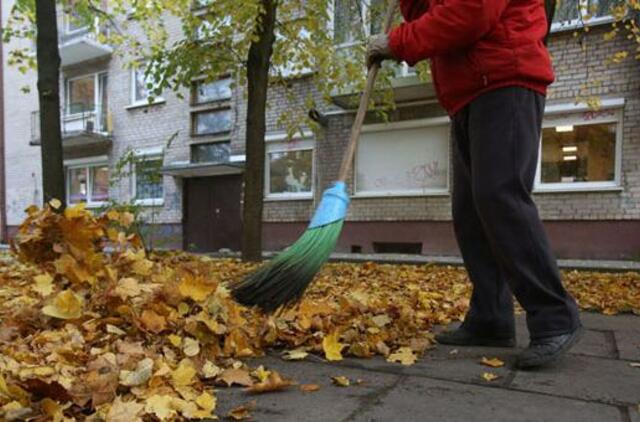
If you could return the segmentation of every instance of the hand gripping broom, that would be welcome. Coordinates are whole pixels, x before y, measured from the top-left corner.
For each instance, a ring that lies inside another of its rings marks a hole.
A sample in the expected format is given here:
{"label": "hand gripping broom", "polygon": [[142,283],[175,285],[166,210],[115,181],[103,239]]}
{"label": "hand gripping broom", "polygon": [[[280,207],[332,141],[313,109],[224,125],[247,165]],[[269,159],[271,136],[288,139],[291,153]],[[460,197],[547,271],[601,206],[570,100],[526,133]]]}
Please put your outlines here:
{"label": "hand gripping broom", "polygon": [[[381,65],[377,63],[370,67],[365,88],[361,96],[358,110],[353,125],[349,142],[340,169],[338,181],[332,183],[331,187],[324,192],[318,208],[305,233],[291,246],[243,280],[231,286],[232,294],[237,301],[248,306],[256,306],[267,312],[271,312],[282,306],[298,301],[321,267],[329,258],[334,249],[341,232],[349,203],[349,197],[345,181],[349,173],[375,81]],[[385,17],[384,32],[389,32],[399,0],[391,0]]]}

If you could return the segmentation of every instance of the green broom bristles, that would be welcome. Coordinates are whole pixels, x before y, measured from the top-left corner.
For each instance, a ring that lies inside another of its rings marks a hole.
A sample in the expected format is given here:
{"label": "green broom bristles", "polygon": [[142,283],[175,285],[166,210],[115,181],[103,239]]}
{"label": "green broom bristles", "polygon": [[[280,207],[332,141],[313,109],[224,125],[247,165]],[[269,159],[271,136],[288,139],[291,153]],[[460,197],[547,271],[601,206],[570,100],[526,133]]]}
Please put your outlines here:
{"label": "green broom bristles", "polygon": [[237,301],[246,306],[256,306],[267,312],[272,312],[281,306],[291,304],[299,299],[320,269],[328,260],[335,247],[343,226],[344,220],[340,220],[320,227],[307,229],[303,235],[292,245],[258,270],[240,282],[232,286],[232,294]]}

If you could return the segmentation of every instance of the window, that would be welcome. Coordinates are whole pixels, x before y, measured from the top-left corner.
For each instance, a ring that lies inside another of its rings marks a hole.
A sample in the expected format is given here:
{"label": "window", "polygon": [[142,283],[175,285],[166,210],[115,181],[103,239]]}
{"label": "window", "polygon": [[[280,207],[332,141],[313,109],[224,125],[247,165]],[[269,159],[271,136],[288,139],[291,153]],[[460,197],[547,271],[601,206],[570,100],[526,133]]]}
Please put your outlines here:
{"label": "window", "polygon": [[599,112],[587,112],[582,114],[556,117],[551,117],[545,120],[542,136],[539,168],[536,189],[541,190],[574,190],[613,187],[619,186],[619,173],[618,166],[620,151],[621,121],[620,112],[613,110],[604,110]]}
{"label": "window", "polygon": [[449,169],[449,127],[447,117],[386,124],[372,125],[365,127],[356,154],[356,179],[355,183],[357,196],[410,196],[448,193]]}
{"label": "window", "polygon": [[163,176],[161,170],[163,163],[163,159],[161,155],[157,154],[146,154],[142,152],[137,154],[137,159],[135,165],[135,181],[134,185],[135,191],[135,199],[138,204],[147,205],[161,205],[164,197],[163,182]]}
{"label": "window", "polygon": [[109,166],[105,163],[92,163],[90,164],[78,164],[68,165],[67,170],[67,190],[68,202],[71,204],[86,203],[90,206],[98,206],[109,200]]}
{"label": "window", "polygon": [[68,115],[95,111],[97,95],[96,84],[96,74],[68,80],[67,87],[67,99],[66,114]]}
{"label": "window", "polygon": [[553,29],[573,28],[585,22],[594,23],[610,21],[612,8],[624,3],[624,0],[564,0],[558,2],[556,12],[555,12]]}
{"label": "window", "polygon": [[[131,77],[132,84],[131,91],[132,96],[131,101],[133,105],[147,104],[152,96],[152,91],[156,85],[152,77],[145,74],[146,70],[146,66],[143,65],[132,70]],[[155,98],[153,102],[161,102],[163,98]]]}
{"label": "window", "polygon": [[270,142],[267,146],[265,191],[267,198],[276,199],[297,199],[312,198],[314,166],[313,161],[313,140],[293,140],[286,142]]}
{"label": "window", "polygon": [[86,30],[89,27],[75,11],[68,12],[64,16],[64,30],[65,34],[69,34]]}
{"label": "window", "polygon": [[192,135],[212,135],[230,132],[232,127],[232,114],[231,109],[227,108],[225,109],[221,109],[192,112]]}
{"label": "window", "polygon": [[215,81],[206,83],[202,81],[195,82],[193,90],[193,104],[201,104],[218,101],[230,100],[232,95],[231,85],[232,83],[232,78],[226,78]]}
{"label": "window", "polygon": [[197,144],[191,145],[191,163],[211,163],[228,162],[230,155],[230,142],[217,142],[215,143]]}
{"label": "window", "polygon": [[335,41],[337,45],[354,43],[360,40],[363,40],[371,34],[379,33],[382,29],[382,18],[384,11],[384,6],[385,2],[382,0],[371,0],[367,1],[361,0],[334,0],[333,23],[333,28]]}

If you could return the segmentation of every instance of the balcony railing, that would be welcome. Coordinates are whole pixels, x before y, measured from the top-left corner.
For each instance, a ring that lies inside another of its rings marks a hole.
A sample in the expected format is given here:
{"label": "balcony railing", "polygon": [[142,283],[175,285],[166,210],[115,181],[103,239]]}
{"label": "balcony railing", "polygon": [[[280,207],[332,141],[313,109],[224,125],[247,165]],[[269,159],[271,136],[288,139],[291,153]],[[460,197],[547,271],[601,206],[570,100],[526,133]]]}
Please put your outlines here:
{"label": "balcony railing", "polygon": [[[96,135],[109,136],[111,132],[110,114],[107,108],[100,105],[94,107],[77,104],[73,104],[69,107],[66,107],[61,110],[61,126],[63,139],[81,135]],[[37,143],[40,139],[40,112],[37,110],[31,113],[31,143]]]}
{"label": "balcony railing", "polygon": [[113,51],[111,47],[100,42],[100,37],[108,35],[108,26],[97,19],[93,24],[83,27],[75,27],[71,26],[62,12],[58,19],[58,24],[60,29],[59,34],[60,53],[62,65],[66,66],[101,57],[110,55]]}

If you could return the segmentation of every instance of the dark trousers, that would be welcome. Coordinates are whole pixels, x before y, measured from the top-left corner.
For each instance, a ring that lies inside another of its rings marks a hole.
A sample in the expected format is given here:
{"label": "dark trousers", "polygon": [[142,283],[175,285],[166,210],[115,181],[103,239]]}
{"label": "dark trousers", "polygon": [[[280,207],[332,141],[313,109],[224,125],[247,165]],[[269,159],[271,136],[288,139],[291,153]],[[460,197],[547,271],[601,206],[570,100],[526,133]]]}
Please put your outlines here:
{"label": "dark trousers", "polygon": [[464,322],[464,327],[482,334],[504,337],[514,336],[514,323],[513,294],[526,311],[528,328],[533,339],[572,332],[580,323],[576,303],[563,287],[560,274],[531,194],[536,171],[545,97],[525,88],[507,87],[481,95],[452,118],[454,183],[452,205],[456,238],[473,286],[470,308]]}

